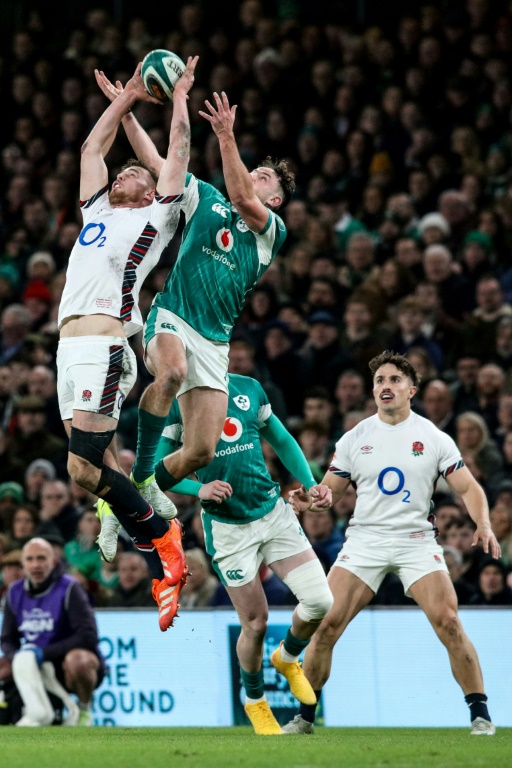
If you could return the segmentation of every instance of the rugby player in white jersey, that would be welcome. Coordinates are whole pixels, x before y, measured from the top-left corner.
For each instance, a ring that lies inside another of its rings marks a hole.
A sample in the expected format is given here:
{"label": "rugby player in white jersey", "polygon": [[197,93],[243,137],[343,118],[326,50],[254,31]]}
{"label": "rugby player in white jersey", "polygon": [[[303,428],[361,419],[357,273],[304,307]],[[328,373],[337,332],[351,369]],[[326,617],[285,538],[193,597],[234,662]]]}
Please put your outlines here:
{"label": "rugby player in white jersey", "polygon": [[[357,503],[346,534],[347,538],[328,577],[335,602],[314,636],[305,656],[304,671],[318,697],[330,674],[333,647],[349,623],[371,600],[388,572],[397,573],[405,590],[423,610],[448,653],[453,675],[461,687],[470,710],[473,735],[492,735],[496,732],[488,713],[481,669],[476,651],[465,633],[458,616],[456,595],[445,564],[441,547],[436,542],[435,518],[430,514],[430,502],[436,480],[441,474],[455,493],[461,496],[476,527],[473,544],[482,543],[485,552],[498,559],[501,551],[490,525],[487,501],[484,492],[466,467],[453,440],[426,419],[411,411],[411,401],[417,390],[418,378],[410,362],[401,355],[387,351],[370,361],[378,413],[361,422],[338,441],[332,462],[322,482],[331,489],[335,504],[353,482],[357,489]],[[316,707],[301,705],[300,713],[282,730],[286,733],[312,733]],[[297,512],[311,506],[312,497],[300,490],[290,494]]]}
{"label": "rugby player in white jersey", "polygon": [[[84,225],[70,255],[65,287],[59,309],[60,342],[57,355],[59,407],[69,437],[68,471],[73,480],[109,503],[146,558],[154,578],[175,589],[186,575],[185,557],[181,545],[181,526],[175,518],[176,509],[154,483],[148,483],[139,493],[118,466],[115,445],[115,433],[122,403],[136,380],[136,358],[126,339],[143,328],[138,304],[139,288],[176,231],[189,158],[190,130],[187,106],[187,94],[193,83],[197,58],[189,57],[185,72],[176,85],[167,157],[162,163],[156,184],[152,174],[138,161],[131,162],[118,174],[109,191],[107,167],[104,158],[110,148],[122,119],[137,100],[156,101],[145,92],[140,73],[140,63],[118,99],[108,107],[93,128],[82,148],[80,184],[80,196]],[[166,519],[153,513],[153,505]]]}
{"label": "rugby player in white jersey", "polygon": [[[228,399],[227,375],[229,342],[235,321],[243,306],[246,297],[275,257],[286,236],[286,228],[278,213],[287,204],[295,187],[294,176],[284,161],[273,163],[269,157],[250,173],[240,157],[234,133],[236,106],[230,106],[226,94],[215,94],[211,102],[205,102],[207,111],[198,113],[211,124],[218,140],[228,198],[211,185],[188,173],[182,209],[186,223],[178,258],[160,293],[156,296],[146,322],[144,336],[146,365],[155,378],[142,395],[139,406],[137,455],[132,474],[138,487],[154,474],[159,487],[167,491],[191,473],[211,462],[225,421]],[[186,436],[183,447],[155,463],[155,454],[174,396],[179,398]],[[123,126],[136,154],[147,166],[157,170],[163,162],[151,140],[132,114],[123,119]],[[123,92],[101,73],[98,83],[107,97],[116,100]]]}

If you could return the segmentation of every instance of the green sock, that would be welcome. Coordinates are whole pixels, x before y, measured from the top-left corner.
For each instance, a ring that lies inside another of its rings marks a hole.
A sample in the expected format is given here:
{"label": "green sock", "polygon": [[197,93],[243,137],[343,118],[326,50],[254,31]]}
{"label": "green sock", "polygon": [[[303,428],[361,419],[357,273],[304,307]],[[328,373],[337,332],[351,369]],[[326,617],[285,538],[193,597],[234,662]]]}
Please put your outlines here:
{"label": "green sock", "polygon": [[137,483],[141,483],[154,473],[155,456],[158,446],[166,421],[167,417],[158,416],[139,408],[138,415],[138,433],[136,459],[132,470],[134,479]]}
{"label": "green sock", "polygon": [[180,481],[168,472],[164,464],[164,460],[162,459],[158,461],[155,467],[155,477],[157,484],[162,491],[170,490],[172,488]]}
{"label": "green sock", "polygon": [[298,657],[304,648],[306,648],[310,642],[309,638],[304,640],[300,639],[293,635],[291,628],[289,628],[286,637],[284,641],[284,648],[287,653],[294,657]]}
{"label": "green sock", "polygon": [[264,694],[264,679],[262,667],[258,672],[253,673],[249,673],[240,668],[242,683],[246,692],[246,695],[251,699],[261,699]]}

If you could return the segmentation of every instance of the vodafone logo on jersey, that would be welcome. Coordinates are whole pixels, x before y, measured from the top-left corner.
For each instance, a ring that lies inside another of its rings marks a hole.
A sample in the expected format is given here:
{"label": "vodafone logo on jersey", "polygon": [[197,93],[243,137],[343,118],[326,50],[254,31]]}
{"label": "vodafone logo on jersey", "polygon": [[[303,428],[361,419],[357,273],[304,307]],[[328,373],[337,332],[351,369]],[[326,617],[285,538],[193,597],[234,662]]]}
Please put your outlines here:
{"label": "vodafone logo on jersey", "polygon": [[240,438],[243,431],[243,427],[241,421],[235,417],[228,417],[225,421],[223,430],[221,436],[222,440],[229,443],[234,442]]}
{"label": "vodafone logo on jersey", "polygon": [[234,239],[232,234],[229,229],[222,228],[217,232],[216,237],[216,243],[218,247],[225,252],[229,252],[232,250],[234,243]]}

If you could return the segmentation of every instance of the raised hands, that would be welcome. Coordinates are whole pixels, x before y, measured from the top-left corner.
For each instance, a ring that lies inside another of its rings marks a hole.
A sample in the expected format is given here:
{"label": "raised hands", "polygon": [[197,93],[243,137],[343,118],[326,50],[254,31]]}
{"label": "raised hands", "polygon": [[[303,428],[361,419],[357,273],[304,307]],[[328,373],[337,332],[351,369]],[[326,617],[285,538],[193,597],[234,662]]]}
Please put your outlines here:
{"label": "raised hands", "polygon": [[182,75],[175,84],[174,93],[175,95],[181,92],[187,94],[190,90],[194,82],[194,74],[197,63],[199,59],[198,55],[193,57],[188,57],[185,70]]}
{"label": "raised hands", "polygon": [[213,95],[215,102],[215,107],[206,99],[205,104],[210,114],[199,110],[199,114],[210,123],[216,135],[219,137],[223,134],[232,134],[237,105],[230,106],[226,93],[222,92],[220,97],[216,92]]}

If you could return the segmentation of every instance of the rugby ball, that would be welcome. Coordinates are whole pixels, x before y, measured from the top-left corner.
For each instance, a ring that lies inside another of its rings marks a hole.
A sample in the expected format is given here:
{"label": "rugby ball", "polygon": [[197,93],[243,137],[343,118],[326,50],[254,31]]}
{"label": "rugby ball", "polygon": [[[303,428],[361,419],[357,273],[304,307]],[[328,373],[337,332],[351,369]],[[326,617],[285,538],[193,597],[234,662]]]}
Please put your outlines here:
{"label": "rugby ball", "polygon": [[142,62],[141,75],[145,88],[150,95],[162,102],[172,101],[175,84],[182,75],[185,69],[185,64],[177,55],[167,50],[161,49],[155,49],[147,54]]}

